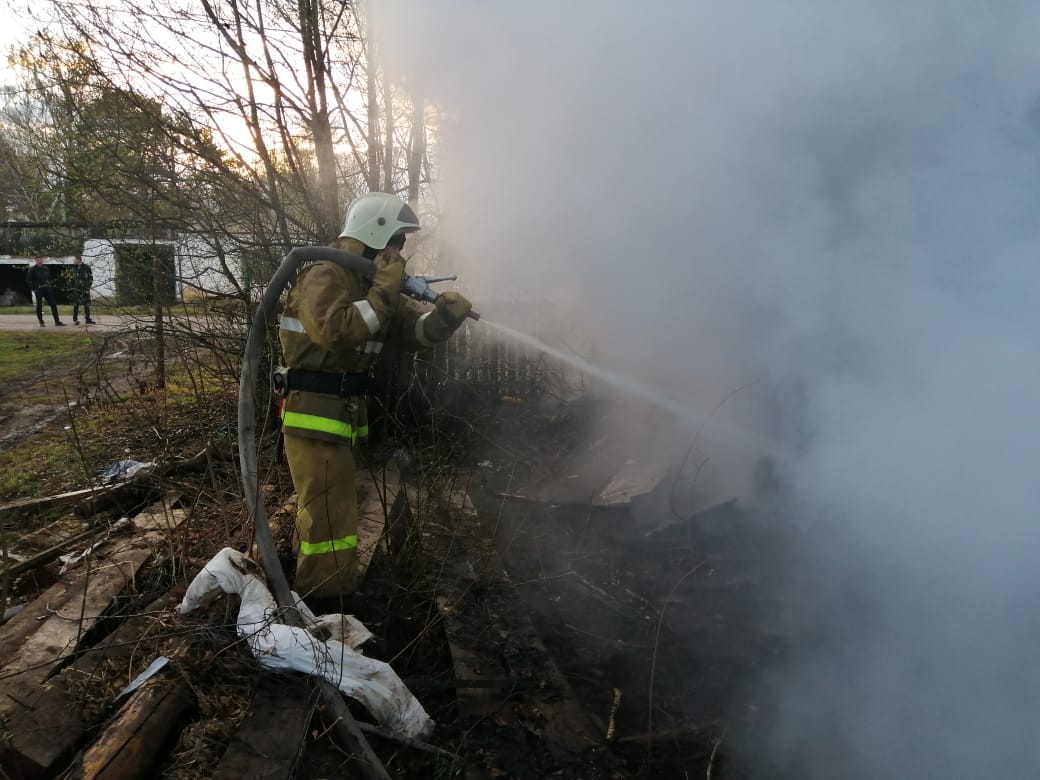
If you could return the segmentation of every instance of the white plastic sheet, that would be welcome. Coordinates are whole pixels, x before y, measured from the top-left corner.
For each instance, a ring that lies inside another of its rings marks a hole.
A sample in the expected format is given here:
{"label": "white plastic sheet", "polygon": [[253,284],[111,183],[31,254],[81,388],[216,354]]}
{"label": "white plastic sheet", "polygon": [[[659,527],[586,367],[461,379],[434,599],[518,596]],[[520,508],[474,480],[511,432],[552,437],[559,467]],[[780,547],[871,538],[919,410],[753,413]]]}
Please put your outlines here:
{"label": "white plastic sheet", "polygon": [[273,669],[298,671],[323,677],[344,693],[360,702],[386,730],[405,737],[422,739],[432,733],[434,724],[422,706],[389,665],[362,655],[356,648],[372,634],[352,616],[332,615],[316,618],[299,603],[303,616],[312,623],[312,630],[323,628],[322,635],[333,637],[323,642],[308,630],[273,622],[278,606],[262,578],[262,572],[257,563],[232,548],[225,548],[212,558],[191,583],[179,608],[181,613],[186,614],[206,606],[222,593],[238,593],[242,599],[237,622],[237,634],[246,640],[253,654],[261,664]]}

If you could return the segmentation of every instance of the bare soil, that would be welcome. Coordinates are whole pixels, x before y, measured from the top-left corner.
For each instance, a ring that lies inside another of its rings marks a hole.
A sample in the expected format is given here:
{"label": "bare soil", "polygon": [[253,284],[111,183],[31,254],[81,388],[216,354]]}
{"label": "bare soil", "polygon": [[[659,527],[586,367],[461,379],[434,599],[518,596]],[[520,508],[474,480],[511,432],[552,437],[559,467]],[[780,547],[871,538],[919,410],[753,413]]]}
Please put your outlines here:
{"label": "bare soil", "polygon": [[[147,362],[137,347],[135,338],[120,331],[114,317],[112,321],[91,330],[95,353],[84,358],[62,360],[39,366],[39,370],[30,375],[10,382],[0,402],[0,448],[29,437],[66,411],[69,405],[85,404],[140,390],[143,376],[148,371]],[[0,330],[25,330],[27,326],[15,321],[32,315],[0,315]],[[72,333],[79,330],[70,326],[62,331]]]}

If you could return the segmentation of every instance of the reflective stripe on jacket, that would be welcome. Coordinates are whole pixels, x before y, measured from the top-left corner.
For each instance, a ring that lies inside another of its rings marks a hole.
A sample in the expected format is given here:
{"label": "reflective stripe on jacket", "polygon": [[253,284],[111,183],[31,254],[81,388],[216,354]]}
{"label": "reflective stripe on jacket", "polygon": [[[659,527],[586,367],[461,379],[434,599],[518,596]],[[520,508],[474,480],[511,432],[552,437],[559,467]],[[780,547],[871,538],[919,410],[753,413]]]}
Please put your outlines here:
{"label": "reflective stripe on jacket", "polygon": [[[417,304],[402,296],[396,311],[388,321],[380,322],[366,299],[371,281],[331,261],[317,261],[301,270],[288,294],[280,322],[279,337],[286,367],[337,373],[370,373],[386,342],[408,352],[426,346],[416,335],[417,324],[424,310]],[[282,410],[283,430],[288,434],[338,443],[354,443],[368,435],[367,409],[363,397],[345,397],[293,390],[284,399]],[[339,239],[330,246],[360,255],[365,247],[355,239]]]}

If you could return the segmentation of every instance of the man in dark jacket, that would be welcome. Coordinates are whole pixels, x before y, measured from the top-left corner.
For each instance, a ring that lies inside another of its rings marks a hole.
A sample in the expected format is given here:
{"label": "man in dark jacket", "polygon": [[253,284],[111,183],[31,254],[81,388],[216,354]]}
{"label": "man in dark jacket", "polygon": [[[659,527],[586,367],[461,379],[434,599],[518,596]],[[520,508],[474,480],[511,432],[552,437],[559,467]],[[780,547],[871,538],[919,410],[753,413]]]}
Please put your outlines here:
{"label": "man in dark jacket", "polygon": [[43,303],[45,299],[50,307],[56,327],[65,325],[59,318],[56,302],[51,284],[49,269],[45,266],[43,257],[35,257],[33,266],[28,269],[26,276],[27,287],[36,297],[36,314],[40,327],[44,327],[43,310]]}
{"label": "man in dark jacket", "polygon": [[91,318],[90,309],[90,297],[92,285],[92,271],[90,266],[83,264],[82,257],[75,256],[71,270],[71,289],[73,305],[73,325],[79,325],[78,315],[80,306],[83,306],[86,325],[96,324]]}

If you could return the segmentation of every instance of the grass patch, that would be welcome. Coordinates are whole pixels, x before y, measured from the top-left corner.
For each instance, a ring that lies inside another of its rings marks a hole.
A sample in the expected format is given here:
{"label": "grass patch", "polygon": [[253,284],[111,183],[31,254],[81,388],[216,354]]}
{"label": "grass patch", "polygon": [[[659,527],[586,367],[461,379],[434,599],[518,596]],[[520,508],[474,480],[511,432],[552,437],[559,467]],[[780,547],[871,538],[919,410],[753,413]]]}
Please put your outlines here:
{"label": "grass patch", "polygon": [[142,396],[128,396],[124,401],[96,407],[75,407],[65,410],[34,435],[0,450],[0,503],[23,498],[53,494],[86,487],[111,465],[121,460],[155,461],[176,460],[196,454],[208,441],[227,442],[234,413],[234,398],[217,393],[203,396],[181,391],[154,391]]}
{"label": "grass patch", "polygon": [[92,351],[92,338],[85,333],[7,331],[0,333],[0,385],[15,381],[45,374],[48,367],[60,363],[64,363],[90,355]]}

